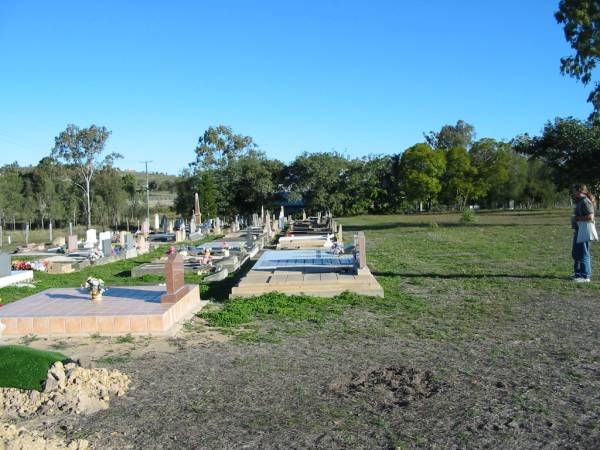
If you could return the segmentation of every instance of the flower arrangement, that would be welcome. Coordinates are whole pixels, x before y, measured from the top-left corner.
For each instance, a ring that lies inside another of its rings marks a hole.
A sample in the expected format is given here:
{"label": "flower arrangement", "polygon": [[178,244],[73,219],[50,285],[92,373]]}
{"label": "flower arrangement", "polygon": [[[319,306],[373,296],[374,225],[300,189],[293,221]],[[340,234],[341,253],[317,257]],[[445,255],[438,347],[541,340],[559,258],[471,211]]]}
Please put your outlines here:
{"label": "flower arrangement", "polygon": [[104,255],[102,251],[96,248],[91,250],[89,256],[88,255],[88,260],[90,260],[90,262],[94,262],[103,257]]}
{"label": "flower arrangement", "polygon": [[47,270],[48,263],[44,261],[29,261],[17,260],[12,262],[12,270],[26,270],[43,271]]}
{"label": "flower arrangement", "polygon": [[101,279],[92,277],[88,277],[82,287],[86,288],[91,295],[93,300],[101,297],[106,290],[104,281]]}

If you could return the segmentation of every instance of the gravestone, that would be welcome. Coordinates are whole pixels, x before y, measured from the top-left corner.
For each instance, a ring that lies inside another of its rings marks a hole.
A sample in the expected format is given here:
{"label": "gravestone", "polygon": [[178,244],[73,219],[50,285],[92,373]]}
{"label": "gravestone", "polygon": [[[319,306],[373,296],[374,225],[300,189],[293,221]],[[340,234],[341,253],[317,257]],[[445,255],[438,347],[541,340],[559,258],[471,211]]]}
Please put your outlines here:
{"label": "gravestone", "polygon": [[9,254],[2,252],[0,252],[0,277],[10,276],[12,273],[11,262],[11,258]]}
{"label": "gravestone", "polygon": [[165,216],[167,215],[163,215],[161,219],[161,228],[163,233],[167,233],[168,232],[169,222],[168,218]]}
{"label": "gravestone", "polygon": [[[49,227],[49,241],[52,242],[53,242],[53,226],[51,221],[50,220]],[[64,237],[63,240],[63,244],[61,245],[64,245]]]}
{"label": "gravestone", "polygon": [[84,247],[87,248],[92,248],[96,245],[97,241],[96,230],[94,229],[88,229],[86,232],[86,241]]}
{"label": "gravestone", "polygon": [[147,235],[149,234],[149,219],[147,218],[145,218],[142,224],[142,234]]}
{"label": "gravestone", "polygon": [[169,233],[173,233],[174,231],[174,223],[171,219],[170,221],[169,219],[167,227],[167,232]]}
{"label": "gravestone", "polygon": [[144,235],[138,235],[136,239],[137,239],[136,245],[138,249],[143,250],[147,249],[146,248],[146,240]]}
{"label": "gravestone", "polygon": [[67,248],[69,253],[76,252],[78,249],[77,235],[69,235],[68,238],[68,244]]}
{"label": "gravestone", "polygon": [[126,250],[130,250],[135,248],[135,244],[133,236],[131,233],[126,233],[125,238],[125,248]]}
{"label": "gravestone", "polygon": [[155,213],[154,216],[154,227],[153,227],[155,231],[158,231],[160,228],[160,221],[159,214]]}
{"label": "gravestone", "polygon": [[167,290],[166,294],[161,297],[161,303],[175,303],[188,291],[184,289],[184,260],[182,256],[176,253],[168,256],[165,266],[165,273]]}
{"label": "gravestone", "polygon": [[26,244],[29,244],[29,226],[28,222],[25,226],[25,240]]}
{"label": "gravestone", "polygon": [[200,207],[199,200],[199,196],[197,192],[195,193],[194,206],[194,214],[195,222],[199,224],[202,222],[201,217]]}
{"label": "gravestone", "polygon": [[343,235],[342,224],[338,224],[337,229],[337,233],[336,238],[339,243],[343,242]]}
{"label": "gravestone", "polygon": [[363,269],[367,267],[366,256],[366,239],[363,231],[357,233],[355,237],[355,242],[356,248],[355,252],[358,252],[358,256],[357,263],[359,269]]}
{"label": "gravestone", "polygon": [[104,239],[101,241],[102,245],[102,251],[105,257],[111,256],[112,254],[112,250],[111,239]]}
{"label": "gravestone", "polygon": [[190,220],[190,235],[196,232],[197,229],[196,224],[195,216],[192,216]]}
{"label": "gravestone", "polygon": [[125,241],[127,232],[123,231],[120,231],[119,234],[119,244],[121,247],[125,247]]}
{"label": "gravestone", "polygon": [[66,240],[64,236],[59,236],[52,241],[52,246],[55,247],[61,247],[65,245],[66,245]]}
{"label": "gravestone", "polygon": [[99,241],[101,242],[108,239],[109,240],[113,239],[112,238],[112,233],[109,231],[104,231],[99,233]]}

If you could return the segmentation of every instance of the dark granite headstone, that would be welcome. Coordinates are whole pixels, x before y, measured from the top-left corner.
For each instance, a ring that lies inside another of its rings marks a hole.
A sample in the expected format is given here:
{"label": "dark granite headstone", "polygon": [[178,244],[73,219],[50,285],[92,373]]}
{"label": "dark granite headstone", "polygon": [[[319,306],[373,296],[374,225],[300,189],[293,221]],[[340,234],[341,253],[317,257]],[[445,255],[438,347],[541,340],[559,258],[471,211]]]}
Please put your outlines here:
{"label": "dark granite headstone", "polygon": [[9,276],[11,275],[11,258],[9,254],[0,252],[0,277]]}

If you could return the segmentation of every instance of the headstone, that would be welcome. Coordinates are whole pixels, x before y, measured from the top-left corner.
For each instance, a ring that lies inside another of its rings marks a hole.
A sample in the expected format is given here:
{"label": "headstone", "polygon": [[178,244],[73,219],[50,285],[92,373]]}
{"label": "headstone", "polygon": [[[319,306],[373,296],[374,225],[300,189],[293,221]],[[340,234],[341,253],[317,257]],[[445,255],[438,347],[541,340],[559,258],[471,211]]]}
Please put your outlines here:
{"label": "headstone", "polygon": [[61,247],[66,245],[66,240],[64,236],[59,236],[52,241],[52,246],[55,247]]}
{"label": "headstone", "polygon": [[199,196],[197,192],[195,193],[194,204],[194,214],[196,223],[198,224],[202,223],[201,216],[199,200]]}
{"label": "headstone", "polygon": [[307,220],[307,218],[305,210],[303,208],[302,213],[302,220],[305,221]]}
{"label": "headstone", "polygon": [[88,229],[86,232],[86,241],[84,247],[87,248],[93,248],[97,243],[96,230],[94,229]]}
{"label": "headstone", "polygon": [[285,219],[284,208],[282,204],[279,215],[279,220],[278,225],[280,229],[284,229],[285,227]]}
{"label": "headstone", "polygon": [[7,237],[7,238],[8,245],[12,245],[11,244],[12,239],[10,235]]}
{"label": "headstone", "polygon": [[73,226],[71,222],[69,224],[69,236],[72,235],[73,235]]}
{"label": "headstone", "polygon": [[145,218],[142,224],[142,234],[147,235],[149,234],[149,219],[147,218]]}
{"label": "headstone", "polygon": [[146,240],[144,235],[140,234],[141,235],[138,235],[136,239],[137,239],[136,245],[138,249],[145,250],[146,248]]}
{"label": "headstone", "polygon": [[3,229],[1,225],[0,228],[0,248],[3,244]]}
{"label": "headstone", "polygon": [[173,233],[174,229],[174,223],[171,219],[170,221],[169,219],[167,227],[167,232],[169,233]]}
{"label": "headstone", "polygon": [[510,210],[514,210],[515,206],[515,201],[513,200],[509,200],[509,208]]}
{"label": "headstone", "polygon": [[196,232],[196,225],[195,216],[193,215],[190,220],[190,235]]}
{"label": "headstone", "polygon": [[27,245],[29,242],[29,224],[28,222],[25,226],[25,241]]}
{"label": "headstone", "polygon": [[246,240],[248,246],[251,247],[253,244],[253,238],[252,231],[251,227],[247,227],[246,232],[247,233]]}
{"label": "headstone", "polygon": [[163,215],[161,219],[161,228],[163,233],[167,233],[168,231],[169,221],[165,214]]}
{"label": "headstone", "polygon": [[102,247],[102,251],[105,257],[111,256],[112,254],[112,250],[111,239],[103,239],[102,241],[101,239]]}
{"label": "headstone", "polygon": [[159,215],[160,214],[156,213],[154,215],[154,225],[153,229],[156,231],[158,231],[160,228],[160,220]]}
{"label": "headstone", "polygon": [[126,233],[125,240],[125,246],[126,250],[130,250],[135,248],[135,244],[133,236],[131,233]]}
{"label": "headstone", "polygon": [[12,272],[11,263],[11,258],[9,254],[2,252],[0,252],[0,277],[10,276]]}
{"label": "headstone", "polygon": [[185,292],[182,293],[184,286],[184,260],[182,256],[176,253],[175,254],[169,255],[165,267],[165,272],[167,292],[161,298],[161,303],[175,303],[180,299]]}
{"label": "headstone", "polygon": [[71,253],[76,252],[78,249],[77,235],[69,235],[68,238],[68,244],[67,249],[68,247],[68,252]]}
{"label": "headstone", "polygon": [[362,232],[358,232],[355,238],[356,242],[355,241],[356,250],[354,250],[358,252],[357,261],[359,269],[363,269],[367,267],[366,256],[366,241],[365,237],[364,232],[360,231]]}
{"label": "headstone", "polygon": [[337,233],[336,238],[338,242],[343,242],[343,237],[342,224],[338,224],[337,229]]}
{"label": "headstone", "polygon": [[49,241],[52,242],[53,242],[53,228],[52,223],[50,220],[49,227]]}
{"label": "headstone", "polygon": [[119,244],[121,247],[125,247],[125,241],[127,233],[126,231],[120,231],[119,234]]}
{"label": "headstone", "polygon": [[111,240],[112,238],[112,233],[109,231],[104,231],[99,233],[99,237],[98,238],[100,242],[104,241],[105,240]]}

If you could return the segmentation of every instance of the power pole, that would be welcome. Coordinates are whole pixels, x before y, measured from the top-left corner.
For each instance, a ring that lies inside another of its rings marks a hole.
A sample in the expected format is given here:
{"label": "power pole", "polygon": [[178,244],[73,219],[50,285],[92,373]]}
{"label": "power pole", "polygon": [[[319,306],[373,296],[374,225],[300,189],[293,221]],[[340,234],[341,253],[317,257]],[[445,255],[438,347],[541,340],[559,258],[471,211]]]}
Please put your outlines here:
{"label": "power pole", "polygon": [[150,223],[149,212],[149,187],[148,168],[148,164],[154,161],[143,161],[141,162],[145,164],[146,180],[146,194],[147,212],[147,216],[148,224]]}

